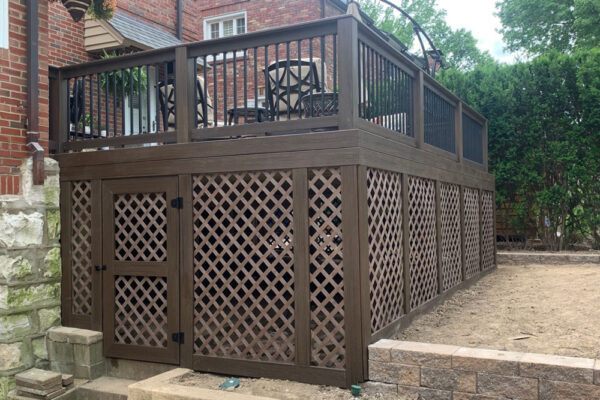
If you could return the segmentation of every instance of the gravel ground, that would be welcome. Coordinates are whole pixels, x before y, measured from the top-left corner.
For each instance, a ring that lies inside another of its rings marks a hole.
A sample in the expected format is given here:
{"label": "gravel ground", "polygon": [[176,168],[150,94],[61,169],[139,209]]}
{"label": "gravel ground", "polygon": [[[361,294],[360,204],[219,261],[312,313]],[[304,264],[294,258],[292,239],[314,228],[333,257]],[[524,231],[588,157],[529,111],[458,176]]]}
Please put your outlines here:
{"label": "gravel ground", "polygon": [[402,340],[437,343],[505,350],[594,358],[600,358],[600,289],[600,265],[594,264],[577,265],[539,265],[501,266],[468,289],[459,291],[428,313],[416,318],[408,328],[398,334],[396,338]]}

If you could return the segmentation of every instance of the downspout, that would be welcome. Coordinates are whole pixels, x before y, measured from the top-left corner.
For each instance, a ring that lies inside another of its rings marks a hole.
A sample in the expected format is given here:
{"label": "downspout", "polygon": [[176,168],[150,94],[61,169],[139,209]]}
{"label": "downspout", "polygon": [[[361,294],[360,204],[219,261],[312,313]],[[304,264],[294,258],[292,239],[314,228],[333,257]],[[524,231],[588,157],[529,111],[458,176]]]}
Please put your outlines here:
{"label": "downspout", "polygon": [[325,18],[326,14],[326,9],[325,11],[326,4],[326,0],[321,0],[321,19]]}
{"label": "downspout", "polygon": [[182,0],[177,0],[177,6],[176,4],[177,12],[177,16],[176,25],[177,37],[179,40],[183,40],[183,7]]}
{"label": "downspout", "polygon": [[26,143],[28,148],[31,152],[33,160],[33,167],[32,176],[34,185],[43,185],[45,176],[44,169],[44,151],[39,142],[39,58],[38,54],[39,50],[39,20],[38,15],[39,9],[38,0],[28,0],[26,3],[28,7],[26,15],[27,51],[27,125]]}

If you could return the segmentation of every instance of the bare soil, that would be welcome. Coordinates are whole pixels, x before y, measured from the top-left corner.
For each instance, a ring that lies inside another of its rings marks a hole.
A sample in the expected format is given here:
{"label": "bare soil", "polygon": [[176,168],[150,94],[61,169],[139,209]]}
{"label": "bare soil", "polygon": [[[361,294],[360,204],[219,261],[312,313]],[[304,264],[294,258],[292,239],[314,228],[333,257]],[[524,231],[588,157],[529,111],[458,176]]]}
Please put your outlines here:
{"label": "bare soil", "polygon": [[584,264],[575,266],[547,265],[501,266],[468,289],[459,291],[430,312],[415,319],[409,327],[396,336],[400,340],[426,342],[495,349],[594,358],[600,358],[600,289],[600,264]]}
{"label": "bare soil", "polygon": [[[296,382],[281,380],[277,380],[262,378],[258,379],[246,378],[239,378],[240,384],[238,388],[230,389],[232,392],[257,396],[261,396],[275,399],[284,400],[316,399],[323,400],[348,400],[352,399],[367,400],[417,400],[417,395],[413,398],[409,398],[389,393],[382,393],[372,390],[363,391],[359,397],[353,397],[348,389],[343,389],[329,386],[305,384]],[[216,390],[220,390],[220,385],[229,377],[211,374],[191,372],[180,377],[174,379],[169,383],[179,385],[201,387]]]}

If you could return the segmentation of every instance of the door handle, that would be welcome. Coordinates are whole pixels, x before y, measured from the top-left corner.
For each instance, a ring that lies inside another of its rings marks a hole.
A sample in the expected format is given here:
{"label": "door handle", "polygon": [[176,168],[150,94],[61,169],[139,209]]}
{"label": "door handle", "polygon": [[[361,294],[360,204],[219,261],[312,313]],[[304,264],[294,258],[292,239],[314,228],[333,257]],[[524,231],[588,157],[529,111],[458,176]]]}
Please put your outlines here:
{"label": "door handle", "polygon": [[96,265],[95,268],[96,271],[104,271],[108,268],[104,265],[100,266],[101,265]]}

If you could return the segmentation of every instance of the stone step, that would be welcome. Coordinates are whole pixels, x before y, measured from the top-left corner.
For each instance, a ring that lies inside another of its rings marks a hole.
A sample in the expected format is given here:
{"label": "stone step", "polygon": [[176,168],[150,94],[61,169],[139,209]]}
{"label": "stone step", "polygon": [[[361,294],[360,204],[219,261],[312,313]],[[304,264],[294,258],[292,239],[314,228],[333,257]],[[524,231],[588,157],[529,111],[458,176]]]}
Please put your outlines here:
{"label": "stone step", "polygon": [[128,386],[136,382],[135,380],[123,379],[111,377],[101,377],[93,381],[87,383],[78,388],[77,393],[77,400],[127,400]]}
{"label": "stone step", "polygon": [[179,367],[177,365],[173,365],[147,362],[142,361],[119,359],[109,359],[106,360],[107,376],[134,380],[138,381],[150,378]]}

